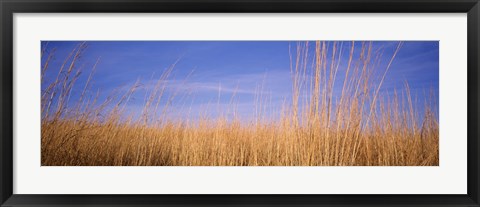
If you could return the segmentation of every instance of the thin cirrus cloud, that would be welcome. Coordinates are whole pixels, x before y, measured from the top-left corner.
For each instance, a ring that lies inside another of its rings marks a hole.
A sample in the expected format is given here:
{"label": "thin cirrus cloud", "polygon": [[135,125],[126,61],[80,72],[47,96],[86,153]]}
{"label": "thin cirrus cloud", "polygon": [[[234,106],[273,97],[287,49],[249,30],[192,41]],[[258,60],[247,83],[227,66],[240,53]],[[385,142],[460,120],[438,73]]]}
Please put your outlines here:
{"label": "thin cirrus cloud", "polygon": [[[225,93],[230,94],[234,93],[239,94],[249,94],[251,95],[258,94],[262,88],[264,93],[271,93],[264,90],[281,90],[280,85],[285,84],[285,81],[289,81],[290,74],[285,72],[276,72],[270,75],[267,71],[262,73],[258,73],[235,75],[227,75],[214,77],[210,77],[207,81],[200,78],[195,78],[195,76],[191,78],[186,78],[182,80],[167,80],[163,81],[167,88],[174,90],[185,91],[193,91],[199,93]],[[146,88],[152,88],[156,83],[156,81],[151,81]]]}

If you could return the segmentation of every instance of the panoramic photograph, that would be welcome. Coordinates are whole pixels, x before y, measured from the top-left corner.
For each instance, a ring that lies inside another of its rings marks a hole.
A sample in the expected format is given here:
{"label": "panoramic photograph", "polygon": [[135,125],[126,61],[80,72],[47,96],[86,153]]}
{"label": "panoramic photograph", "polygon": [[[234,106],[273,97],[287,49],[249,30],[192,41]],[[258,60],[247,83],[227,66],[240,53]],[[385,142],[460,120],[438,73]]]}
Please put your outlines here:
{"label": "panoramic photograph", "polygon": [[39,72],[41,76],[41,166],[439,166],[439,41],[433,41],[151,41],[52,41],[41,41]]}

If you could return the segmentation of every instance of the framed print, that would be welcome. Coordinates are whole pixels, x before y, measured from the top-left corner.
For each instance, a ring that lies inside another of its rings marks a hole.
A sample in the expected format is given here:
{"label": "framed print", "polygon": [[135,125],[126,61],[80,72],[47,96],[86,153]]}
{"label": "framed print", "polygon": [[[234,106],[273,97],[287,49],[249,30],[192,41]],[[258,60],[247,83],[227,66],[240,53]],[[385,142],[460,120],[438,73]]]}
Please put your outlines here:
{"label": "framed print", "polygon": [[100,1],[5,1],[1,1],[2,126],[1,131],[1,206],[139,206],[366,206],[370,205],[401,206],[479,206],[478,95],[479,4],[477,0],[457,1],[325,1],[317,0],[296,2],[276,0],[244,1]]}

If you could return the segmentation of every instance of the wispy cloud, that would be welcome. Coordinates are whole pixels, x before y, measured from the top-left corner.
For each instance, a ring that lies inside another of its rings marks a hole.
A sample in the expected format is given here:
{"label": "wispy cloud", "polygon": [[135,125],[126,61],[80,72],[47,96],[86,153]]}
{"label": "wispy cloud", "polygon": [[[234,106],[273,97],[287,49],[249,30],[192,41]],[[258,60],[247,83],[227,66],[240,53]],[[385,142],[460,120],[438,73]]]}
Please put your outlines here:
{"label": "wispy cloud", "polygon": [[255,90],[247,89],[240,89],[238,83],[236,87],[232,87],[232,83],[222,83],[221,81],[217,82],[202,82],[194,81],[196,82],[168,80],[166,85],[168,89],[169,88],[175,90],[202,93],[204,92],[209,93],[215,93],[213,92],[222,93],[227,93],[250,94],[255,94],[256,92]]}
{"label": "wispy cloud", "polygon": [[[240,74],[212,75],[207,77],[196,77],[195,75],[182,79],[174,79],[160,80],[162,85],[163,86],[170,91],[181,93],[195,93],[226,94],[224,93],[233,94],[240,94],[253,95],[261,93],[264,94],[272,93],[279,89],[283,90],[284,88],[279,86],[289,85],[285,83],[290,80],[290,74],[286,72],[275,72],[271,73],[267,72],[260,72],[262,73]],[[157,80],[151,80],[142,84],[142,89],[146,90],[150,90],[154,88],[158,82]]]}

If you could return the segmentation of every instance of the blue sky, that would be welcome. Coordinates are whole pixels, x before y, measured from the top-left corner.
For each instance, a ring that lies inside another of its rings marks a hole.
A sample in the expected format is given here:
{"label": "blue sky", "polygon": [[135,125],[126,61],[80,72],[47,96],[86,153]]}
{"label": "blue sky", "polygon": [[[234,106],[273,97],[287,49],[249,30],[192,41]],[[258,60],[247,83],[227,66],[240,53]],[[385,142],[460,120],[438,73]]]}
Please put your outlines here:
{"label": "blue sky", "polygon": [[[238,92],[236,98],[237,112],[241,117],[248,118],[255,115],[255,96],[261,88],[269,106],[266,113],[277,114],[284,99],[291,96],[291,83],[289,46],[295,47],[296,42],[284,41],[88,41],[86,50],[81,57],[78,66],[82,73],[72,92],[72,100],[78,97],[96,60],[100,57],[89,92],[91,96],[101,90],[101,99],[105,98],[114,90],[125,90],[139,80],[142,85],[127,106],[129,113],[140,113],[146,92],[154,86],[156,80],[166,68],[178,61],[171,75],[166,82],[168,94],[177,93],[168,113],[170,117],[198,116],[199,111],[214,117],[221,113],[226,113],[234,91]],[[423,92],[433,89],[438,101],[439,67],[439,41],[408,41],[403,44],[385,78],[381,91],[391,93],[394,88],[402,88],[405,81],[410,85],[412,93],[418,100],[424,100]],[[80,43],[75,41],[51,41],[42,43],[42,48],[52,52],[55,47],[55,55],[44,78],[48,82],[54,80],[64,59],[74,47]],[[373,51],[381,50],[384,52],[378,66],[378,73],[374,77],[378,78],[382,75],[398,43],[391,41],[373,41]],[[340,62],[338,81],[343,78],[351,42],[347,41],[342,43],[343,55]],[[418,110],[423,111],[423,102],[419,101]],[[355,42],[357,53],[362,42]],[[340,82],[334,87],[334,92],[339,91]],[[315,43],[311,42],[310,48],[314,48]],[[47,86],[43,83],[42,90]]]}

